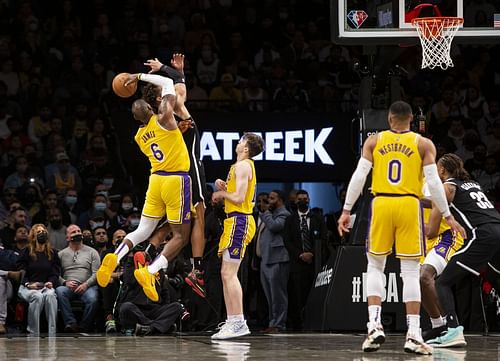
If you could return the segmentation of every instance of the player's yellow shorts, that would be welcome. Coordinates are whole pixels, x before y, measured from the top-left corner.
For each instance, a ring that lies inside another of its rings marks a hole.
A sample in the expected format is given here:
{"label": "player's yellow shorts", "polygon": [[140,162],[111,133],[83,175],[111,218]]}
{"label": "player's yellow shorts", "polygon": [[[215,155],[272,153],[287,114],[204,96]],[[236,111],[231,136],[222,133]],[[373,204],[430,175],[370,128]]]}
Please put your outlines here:
{"label": "player's yellow shorts", "polygon": [[167,220],[170,224],[181,224],[190,223],[191,217],[191,181],[187,172],[179,172],[173,173],[158,171],[150,175],[149,183],[142,215],[151,218],[161,218],[165,215]]}
{"label": "player's yellow shorts", "polygon": [[423,216],[419,199],[413,196],[399,195],[390,196],[388,195],[378,195],[372,201],[369,217],[369,227],[367,237],[367,252],[376,255],[387,255],[391,253],[394,245],[395,247],[395,256],[399,258],[417,259],[425,254],[425,242]]}
{"label": "player's yellow shorts", "polygon": [[254,236],[256,229],[255,219],[254,219],[253,215],[242,214],[244,213],[233,212],[227,215],[229,216],[224,221],[224,229],[219,242],[218,255],[221,256],[223,252],[227,249],[230,257],[233,260],[239,260],[243,259],[246,248]]}

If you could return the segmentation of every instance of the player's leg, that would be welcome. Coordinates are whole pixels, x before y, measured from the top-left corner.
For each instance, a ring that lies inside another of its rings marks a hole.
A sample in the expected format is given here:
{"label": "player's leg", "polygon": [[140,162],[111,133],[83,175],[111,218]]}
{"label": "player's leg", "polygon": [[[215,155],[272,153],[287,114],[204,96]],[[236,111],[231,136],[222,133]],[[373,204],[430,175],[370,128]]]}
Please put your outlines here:
{"label": "player's leg", "polygon": [[212,339],[226,339],[238,337],[250,334],[249,330],[243,315],[243,295],[242,288],[237,275],[239,267],[244,256],[246,246],[250,241],[255,233],[255,222],[253,216],[243,215],[238,215],[226,219],[224,222],[224,230],[219,247],[219,253],[223,258],[221,270],[221,276],[223,287],[224,298],[227,314],[227,321],[217,334],[212,335]]}
{"label": "player's leg", "polygon": [[168,261],[173,259],[180,251],[187,242],[189,238],[191,215],[190,202],[191,204],[191,187],[189,175],[187,173],[182,175],[173,175],[163,176],[160,192],[166,212],[166,217],[172,231],[172,238],[165,246],[161,254],[147,267],[138,269],[134,271],[134,275],[140,285],[142,286],[145,293],[151,300],[155,301],[159,299],[155,285],[155,275],[159,270],[168,266]]}
{"label": "player's leg", "polygon": [[[432,328],[423,332],[422,334],[424,341],[440,336],[442,332],[446,331],[446,319],[442,317],[443,313],[439,301],[435,285],[435,278],[441,274],[446,266],[447,262],[445,258],[449,252],[447,252],[451,243],[447,241],[448,234],[439,235],[438,242],[427,255],[420,269],[420,283],[422,295],[422,305],[426,311],[430,318]],[[450,238],[452,233],[448,231]]]}
{"label": "player's leg", "polygon": [[405,352],[428,355],[432,353],[432,348],[423,342],[421,333],[420,320],[421,295],[420,284],[420,258],[425,255],[425,242],[423,213],[419,199],[413,197],[407,196],[405,197],[399,197],[397,204],[394,205],[395,209],[394,217],[395,233],[395,243],[396,257],[400,258],[401,271],[401,275],[403,282],[403,301],[406,306],[406,313],[408,329],[404,348]]}
{"label": "player's leg", "polygon": [[116,268],[121,259],[135,246],[149,238],[156,228],[159,222],[165,213],[165,209],[164,204],[161,198],[161,176],[151,174],[150,178],[146,198],[139,225],[136,230],[126,235],[125,239],[121,243],[114,253],[107,254],[103,260],[96,274],[96,278],[98,285],[105,288],[108,284],[112,273]]}
{"label": "player's leg", "polygon": [[385,340],[385,336],[381,321],[382,305],[382,297],[384,290],[384,283],[385,277],[384,272],[386,260],[386,256],[391,253],[394,241],[392,230],[392,217],[390,213],[391,205],[386,203],[392,201],[384,197],[377,197],[373,199],[369,213],[369,231],[367,237],[367,296],[369,321],[367,325],[367,336],[363,343],[362,347],[363,351],[368,352],[377,351]]}

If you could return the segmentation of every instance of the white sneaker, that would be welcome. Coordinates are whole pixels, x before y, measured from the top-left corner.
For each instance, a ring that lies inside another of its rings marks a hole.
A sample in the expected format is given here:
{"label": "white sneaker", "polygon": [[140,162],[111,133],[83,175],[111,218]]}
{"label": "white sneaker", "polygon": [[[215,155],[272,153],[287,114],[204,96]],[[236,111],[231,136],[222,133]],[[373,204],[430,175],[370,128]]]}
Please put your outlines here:
{"label": "white sneaker", "polygon": [[211,336],[211,339],[216,340],[221,340],[234,338],[249,335],[250,331],[246,323],[246,319],[242,321],[227,321],[219,326],[219,331]]}
{"label": "white sneaker", "polygon": [[385,334],[382,326],[381,325],[368,331],[368,335],[366,339],[364,341],[362,346],[362,350],[365,352],[372,352],[376,351],[381,347],[379,346],[385,342]]}
{"label": "white sneaker", "polygon": [[409,332],[407,333],[406,340],[404,347],[404,351],[408,353],[413,353],[421,355],[431,355],[433,351],[433,348],[424,342],[421,335],[421,331],[419,330],[418,334],[413,334]]}

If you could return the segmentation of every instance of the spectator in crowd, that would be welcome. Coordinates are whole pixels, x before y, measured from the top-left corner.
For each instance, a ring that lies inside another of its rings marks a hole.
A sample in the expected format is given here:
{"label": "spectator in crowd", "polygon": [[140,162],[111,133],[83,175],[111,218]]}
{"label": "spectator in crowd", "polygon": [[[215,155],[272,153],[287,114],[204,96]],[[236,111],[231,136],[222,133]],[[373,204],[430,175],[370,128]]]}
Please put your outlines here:
{"label": "spectator in crowd", "polygon": [[275,111],[288,112],[292,112],[307,111],[309,108],[309,97],[306,91],[299,86],[298,80],[294,73],[290,73],[282,87],[278,88],[275,92],[273,96],[273,106]]}
{"label": "spectator in crowd", "polygon": [[30,229],[28,227],[24,226],[19,226],[16,230],[14,239],[14,243],[12,249],[16,254],[16,255],[20,256],[23,254],[29,243],[28,237]]}
{"label": "spectator in crowd", "polygon": [[55,207],[48,210],[47,219],[48,225],[47,229],[49,234],[49,240],[52,247],[58,251],[63,249],[67,247],[67,243],[66,234],[67,227],[63,223],[63,218],[62,213],[59,207]]}
{"label": "spectator in crowd", "polygon": [[4,227],[0,232],[0,238],[5,248],[10,249],[14,247],[15,240],[17,236],[18,229],[23,226],[26,230],[26,222],[27,218],[25,210],[21,208],[17,208],[10,213],[10,218],[8,221],[8,226]]}
{"label": "spectator in crowd", "polygon": [[493,133],[493,127],[496,121],[500,121],[500,100],[496,99],[491,99],[488,104],[489,113],[485,114],[477,123],[477,128],[482,141],[484,142],[487,137]]}
{"label": "spectator in crowd", "polygon": [[469,174],[472,174],[474,171],[479,170],[484,168],[485,160],[486,162],[487,151],[486,146],[482,143],[478,143],[474,148],[473,154],[472,158],[468,159],[465,163],[465,168]]}
{"label": "spectator in crowd", "polygon": [[29,172],[27,158],[23,155],[19,155],[15,161],[15,168],[16,168],[15,172],[9,175],[5,181],[3,186],[4,190],[8,188],[18,188],[29,182],[33,175],[33,174]]}
{"label": "spectator in crowd", "polygon": [[47,228],[42,224],[35,224],[32,228],[29,235],[29,245],[26,250],[19,259],[19,267],[26,271],[18,292],[20,298],[29,304],[28,309],[28,325],[27,329],[31,336],[40,336],[40,316],[44,308],[48,324],[48,336],[56,336],[57,305],[57,301],[55,289],[58,285],[60,274],[60,262],[56,250],[53,249],[49,240],[49,234]]}
{"label": "spectator in crowd", "polygon": [[315,271],[319,271],[319,267],[321,263],[321,251],[326,242],[327,231],[325,221],[310,211],[309,204],[309,194],[304,190],[299,190],[296,194],[296,201],[297,209],[287,218],[285,226],[284,241],[286,247],[290,258],[290,273],[288,285],[288,305],[289,309],[288,316],[291,330],[302,330],[303,326],[303,310],[314,279]]}
{"label": "spectator in crowd", "polygon": [[158,301],[154,302],[147,298],[143,292],[142,287],[138,284],[133,275],[134,269],[146,266],[144,252],[138,252],[135,256],[131,253],[125,261],[123,280],[125,287],[124,293],[120,307],[120,322],[125,330],[134,330],[137,336],[144,336],[156,333],[163,334],[175,329],[171,329],[175,322],[184,311],[183,305],[177,302],[171,302],[171,288],[162,269],[159,273],[160,277],[159,281],[155,283],[159,297]]}
{"label": "spectator in crowd", "polygon": [[286,330],[288,303],[287,287],[289,270],[289,256],[283,238],[286,219],[291,214],[285,207],[285,193],[280,190],[275,190],[270,192],[268,197],[269,207],[265,212],[259,212],[259,216],[262,222],[262,227],[257,228],[261,231],[260,241],[258,245],[261,257],[260,270],[261,281],[268,304],[269,314],[269,321],[268,328],[262,331],[266,333],[274,333]]}
{"label": "spectator in crowd", "polygon": [[51,130],[50,126],[50,122],[52,118],[52,110],[48,104],[41,104],[38,109],[38,114],[34,116],[29,120],[28,129],[28,134],[32,142],[36,144],[41,144],[42,138],[48,135]]}
{"label": "spectator in crowd", "polygon": [[76,223],[79,217],[82,212],[82,204],[83,203],[79,202],[78,191],[75,189],[67,189],[65,193],[63,204],[63,208],[69,215],[70,219],[70,223]]}
{"label": "spectator in crowd", "polygon": [[220,111],[235,111],[239,109],[242,103],[242,94],[240,90],[234,86],[234,76],[230,73],[224,73],[220,79],[220,85],[212,89],[210,93],[209,98],[212,106],[216,109]]}
{"label": "spectator in crowd", "polygon": [[489,155],[494,155],[494,154],[498,155],[500,152],[500,120],[497,120],[494,124],[492,134],[491,134],[485,138],[485,142],[487,149]]}
{"label": "spectator in crowd", "polygon": [[81,190],[82,182],[79,175],[77,171],[70,163],[70,159],[68,155],[64,152],[56,153],[56,166],[51,174],[47,175],[47,187],[51,188],[56,190],[58,194],[63,195],[69,189],[76,189],[77,191]]}
{"label": "spectator in crowd", "polygon": [[14,251],[5,249],[0,242],[0,336],[7,333],[6,323],[7,315],[7,303],[12,298],[14,285],[20,282],[23,276],[21,272],[17,271],[17,267],[18,255]]}
{"label": "spectator in crowd", "polygon": [[[68,226],[67,233],[68,247],[60,251],[58,255],[61,261],[62,270],[60,280],[60,285],[56,290],[57,296],[60,306],[65,328],[65,332],[92,331],[94,328],[95,315],[98,307],[98,295],[95,274],[100,264],[100,259],[97,251],[83,244],[83,238],[81,228],[73,224]],[[76,319],[72,310],[71,299],[80,299],[85,306],[79,328]]]}
{"label": "spectator in crowd", "polygon": [[79,218],[78,223],[81,228],[88,228],[92,230],[100,226],[105,226],[107,229],[109,219],[107,215],[108,213],[115,214],[109,208],[110,204],[106,195],[101,192],[94,196],[93,203],[90,209],[82,213]]}
{"label": "spectator in crowd", "polygon": [[500,173],[498,170],[498,166],[497,159],[493,156],[488,156],[485,161],[484,168],[476,170],[471,174],[474,178],[481,186],[481,187],[486,194],[490,192],[494,191],[496,184],[500,178]]}
{"label": "spectator in crowd", "polygon": [[243,100],[246,110],[253,112],[262,112],[267,110],[268,100],[268,94],[260,85],[259,79],[256,74],[252,74],[248,80],[247,86],[243,91]]}
{"label": "spectator in crowd", "polygon": [[[121,265],[112,273],[109,286],[107,287],[99,287],[102,295],[102,304],[104,312],[105,328],[106,333],[112,333],[118,331],[114,317],[114,311],[115,303],[119,294],[120,288],[120,279],[123,273]],[[106,242],[106,247],[100,247],[100,253],[101,261],[109,253],[113,253],[117,247],[126,235],[125,231],[121,229],[116,230],[113,234],[113,236],[110,243],[108,240],[106,229],[101,227],[94,230],[95,244],[98,245]]]}
{"label": "spectator in crowd", "polygon": [[472,85],[467,88],[463,102],[461,107],[461,111],[464,117],[468,119],[472,120],[474,125],[482,118],[488,115],[489,111],[488,108],[488,104],[483,96],[480,94],[479,89]]}

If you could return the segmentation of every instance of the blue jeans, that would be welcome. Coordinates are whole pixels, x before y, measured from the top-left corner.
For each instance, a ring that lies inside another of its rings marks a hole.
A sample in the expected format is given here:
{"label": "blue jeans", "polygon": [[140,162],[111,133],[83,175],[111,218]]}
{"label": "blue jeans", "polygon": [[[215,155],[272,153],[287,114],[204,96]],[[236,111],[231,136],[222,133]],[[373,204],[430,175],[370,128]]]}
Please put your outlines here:
{"label": "blue jeans", "polygon": [[82,319],[79,326],[85,330],[92,330],[95,316],[98,306],[98,287],[96,286],[89,287],[83,294],[78,294],[74,292],[66,286],[59,286],[56,290],[58,301],[65,326],[71,325],[77,323],[71,305],[71,300],[80,299],[84,304],[84,310]]}

